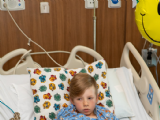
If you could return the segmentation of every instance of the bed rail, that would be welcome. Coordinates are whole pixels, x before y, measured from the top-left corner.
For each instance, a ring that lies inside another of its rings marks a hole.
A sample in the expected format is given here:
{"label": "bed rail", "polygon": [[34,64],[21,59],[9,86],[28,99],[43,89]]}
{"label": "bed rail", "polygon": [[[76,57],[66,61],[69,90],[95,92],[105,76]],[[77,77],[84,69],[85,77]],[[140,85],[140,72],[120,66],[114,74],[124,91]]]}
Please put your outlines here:
{"label": "bed rail", "polygon": [[[12,68],[7,71],[4,70],[3,67],[6,62],[15,57],[19,55],[22,55],[26,53],[27,51],[28,50],[24,49],[20,48],[22,49],[17,49],[13,51],[10,52],[4,56],[0,59],[0,74],[5,75],[10,75],[14,73],[14,71],[15,67]],[[26,60],[22,63],[20,63],[16,69],[16,74],[28,74],[27,70],[25,69],[28,67],[35,67],[35,64],[31,56],[27,55],[29,56],[26,56]]]}
{"label": "bed rail", "polygon": [[[158,86],[154,78],[149,69],[144,61],[141,56],[133,45],[129,42],[125,45],[121,58],[120,66],[122,67],[123,66],[132,70],[134,83],[139,93],[139,96],[142,103],[146,111],[150,116],[153,120],[159,120],[159,113],[160,95],[160,91]],[[141,76],[139,76],[135,69],[132,65],[129,58],[129,52],[131,52],[139,64],[141,68],[142,72]],[[150,100],[149,100],[147,96],[151,97],[150,98]],[[153,93],[153,97],[152,95]]]}
{"label": "bed rail", "polygon": [[[88,54],[92,56],[97,60],[105,59],[101,56],[101,55],[92,49],[89,48],[84,46],[79,45],[75,47],[72,49],[72,50],[67,62],[64,66],[66,68],[70,68],[68,69],[72,68],[70,69],[77,68],[81,68],[85,67],[82,63],[82,61],[81,61],[76,58],[76,53],[80,51]],[[108,68],[107,62],[106,64],[106,68]],[[85,62],[85,65],[89,64]]]}

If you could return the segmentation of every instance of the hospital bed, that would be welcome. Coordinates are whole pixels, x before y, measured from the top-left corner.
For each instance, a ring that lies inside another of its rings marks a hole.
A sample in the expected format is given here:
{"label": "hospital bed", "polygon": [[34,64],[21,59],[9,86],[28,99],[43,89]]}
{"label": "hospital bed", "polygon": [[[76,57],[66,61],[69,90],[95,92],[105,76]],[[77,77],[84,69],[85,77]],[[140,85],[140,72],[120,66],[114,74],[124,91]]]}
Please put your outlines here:
{"label": "hospital bed", "polygon": [[[141,104],[142,104],[142,109],[144,109],[144,115],[146,112],[147,118],[145,119],[152,120],[150,119],[156,120],[160,120],[159,116],[159,112],[160,94],[159,88],[154,78],[146,64],[138,52],[133,45],[129,42],[125,44],[125,46],[122,54],[120,63],[120,67],[125,67],[131,70],[130,78],[132,79],[136,89],[135,90],[133,86],[135,96],[136,96],[140,97],[138,98],[134,101],[137,102],[137,106],[133,106],[133,107],[138,108],[140,104]],[[27,50],[23,49],[17,49],[5,55],[4,57],[0,58],[0,73],[1,77],[9,75],[11,75],[15,72],[16,75],[25,74],[27,74],[26,68],[41,67],[37,63],[33,61],[31,56],[29,53],[22,57],[22,60],[24,56],[26,58],[23,62],[16,66],[16,70],[13,68],[7,71],[3,71],[3,66],[7,61],[16,56],[27,53]],[[89,48],[82,46],[77,46],[72,49],[72,50],[68,60],[64,67],[69,69],[72,68],[78,68],[83,67],[89,63],[83,62],[75,57],[77,52],[79,51],[90,54],[92,56],[97,60],[99,60],[103,59],[103,58],[100,54]],[[138,74],[132,65],[129,58],[129,53],[132,53],[135,58],[139,64],[141,68],[141,76],[138,75]],[[127,86],[124,86],[124,82],[126,83],[123,78],[123,80],[119,82],[121,82],[123,89],[125,93],[127,97]],[[122,118],[122,120],[137,120],[133,118],[135,117],[127,117],[129,118]],[[11,80],[13,79],[11,79],[6,82],[15,84],[17,83]],[[127,100],[130,102],[132,98],[128,97]],[[16,84],[23,84],[23,80]],[[135,116],[138,114],[141,116],[141,112],[137,113],[135,113]],[[109,71],[109,69],[107,63],[105,64]],[[141,102],[139,105],[138,100],[137,99]],[[0,101],[2,98],[1,97],[0,95]],[[129,104],[132,106],[132,103]],[[2,111],[0,114],[3,114]],[[129,97],[130,93],[128,93]],[[136,108],[135,111],[137,111]]]}

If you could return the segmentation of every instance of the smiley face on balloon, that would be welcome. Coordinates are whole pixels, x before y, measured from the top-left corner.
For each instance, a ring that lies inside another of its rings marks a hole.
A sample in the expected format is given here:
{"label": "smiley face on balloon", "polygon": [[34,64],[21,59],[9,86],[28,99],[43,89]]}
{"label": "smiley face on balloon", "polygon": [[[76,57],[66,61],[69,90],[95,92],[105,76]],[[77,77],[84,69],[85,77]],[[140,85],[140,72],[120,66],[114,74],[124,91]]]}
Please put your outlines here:
{"label": "smiley face on balloon", "polygon": [[160,1],[158,0],[139,0],[139,1],[136,7],[135,14],[136,23],[140,32],[145,39],[154,44],[160,46]]}

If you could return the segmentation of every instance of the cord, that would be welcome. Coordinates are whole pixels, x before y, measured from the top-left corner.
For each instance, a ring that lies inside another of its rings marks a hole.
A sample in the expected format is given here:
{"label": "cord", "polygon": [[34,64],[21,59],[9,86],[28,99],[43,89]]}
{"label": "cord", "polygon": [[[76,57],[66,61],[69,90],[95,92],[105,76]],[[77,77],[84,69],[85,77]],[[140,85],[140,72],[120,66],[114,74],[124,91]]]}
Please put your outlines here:
{"label": "cord", "polygon": [[[72,52],[64,51],[51,51],[46,53],[69,53],[70,54]],[[30,55],[43,54],[45,54],[45,52],[33,52],[35,53],[30,53]],[[85,67],[85,62],[83,60],[80,56],[76,55],[76,57],[78,57],[82,62]]]}
{"label": "cord", "polygon": [[12,111],[13,115],[15,113],[11,108],[1,101],[0,102],[1,103]]}
{"label": "cord", "polygon": [[0,100],[0,104],[1,103],[9,109],[11,110],[14,115],[14,118],[9,119],[11,120],[20,120],[20,113],[18,112],[14,112],[10,107]]}
{"label": "cord", "polygon": [[[147,40],[145,38],[145,42],[143,46],[143,50],[145,48]],[[150,49],[153,45],[154,44],[150,44]],[[140,68],[139,75],[141,74],[141,70]],[[159,58],[157,57],[158,62],[159,60]],[[153,53],[157,56],[154,52]]]}
{"label": "cord", "polygon": [[156,71],[157,83],[157,85],[159,80],[158,79],[157,67],[157,65],[155,69]]}
{"label": "cord", "polygon": [[[146,39],[143,46],[143,50],[145,48],[147,40]],[[141,70],[140,68],[139,75],[140,75],[142,71]]]}
{"label": "cord", "polygon": [[30,47],[30,42],[32,42],[43,50],[49,57],[54,63],[61,67],[64,67],[58,63],[47,53],[45,49],[38,44],[32,40],[30,39],[32,38],[30,38],[22,31],[18,25],[9,11],[9,10],[6,3],[3,4],[3,5],[7,10],[10,16],[17,27],[28,40],[29,40],[28,44]]}
{"label": "cord", "polygon": [[[22,60],[23,62],[23,58],[24,59],[26,55],[30,53],[30,55],[43,54],[45,54],[45,52],[41,52],[29,53],[32,51],[30,50],[28,51],[22,55],[22,56],[18,62],[17,63],[14,69],[13,74],[17,73],[16,72],[17,67]],[[53,51],[49,52],[46,53],[70,53],[72,52],[62,51]],[[76,55],[82,62],[85,67],[85,64],[83,60],[80,56]]]}
{"label": "cord", "polygon": [[144,49],[146,45],[147,40],[146,39],[143,47],[143,49]]}
{"label": "cord", "polygon": [[[8,11],[8,12],[11,17],[13,21],[17,27],[28,40],[28,44],[30,47],[30,42],[32,42],[42,49],[44,52],[45,53],[47,54],[52,61],[56,64],[61,67],[63,67],[63,66],[56,62],[49,54],[49,53],[53,53],[53,52],[46,52],[46,50],[38,44],[32,40],[30,39],[32,38],[30,38],[23,32],[15,21],[10,12],[9,11],[9,10],[6,3],[3,4],[4,6]],[[23,60],[24,56],[30,52],[31,51],[27,52],[27,53],[23,55],[16,65],[14,70],[14,74],[15,74],[15,70],[20,62]],[[85,64],[83,60],[80,56],[76,55],[82,62],[85,67]],[[71,52],[61,51],[55,51],[54,53],[55,53],[58,52],[56,53],[61,52],[65,53],[69,53]]]}
{"label": "cord", "polygon": [[157,63],[159,63],[160,65],[160,56],[158,57],[156,53],[153,52],[157,59]]}
{"label": "cord", "polygon": [[[58,65],[58,66],[63,67],[63,66],[56,62],[56,61],[48,54],[52,52],[46,52],[46,50],[38,44],[32,40],[30,39],[32,38],[30,38],[22,31],[18,25],[9,11],[9,10],[6,3],[3,4],[3,5],[7,10],[10,16],[17,27],[28,40],[28,44],[30,47],[30,42],[32,42],[39,47],[45,52],[43,53],[46,53],[53,62]],[[26,54],[21,57],[23,58],[19,60],[15,67],[15,68],[16,69],[18,65],[22,60]],[[77,55],[76,55],[82,62],[85,67],[85,64],[81,57]],[[62,51],[65,53],[69,53],[71,52]],[[14,74],[15,72],[15,71],[14,69]],[[57,52],[56,50],[55,53]],[[28,55],[28,52],[27,53]]]}
{"label": "cord", "polygon": [[[159,61],[160,57],[159,55],[159,58],[155,52],[153,52],[154,54],[157,58],[157,65],[159,63],[160,65],[160,59]],[[157,67],[156,65],[155,71],[156,71],[157,83],[157,85],[159,80],[158,79]]]}
{"label": "cord", "polygon": [[22,55],[22,56],[18,62],[17,63],[14,69],[13,74],[15,74],[16,70],[16,69],[19,64],[27,54],[31,52],[31,50],[28,51]]}
{"label": "cord", "polygon": [[[22,31],[18,25],[9,11],[9,10],[6,3],[3,4],[3,5],[7,10],[13,21],[17,27],[28,40],[28,44],[30,47],[30,42],[32,42],[39,47],[45,52],[42,53],[46,53],[52,61],[56,64],[61,67],[63,67],[63,66],[56,62],[49,54],[50,53],[56,53],[61,52],[65,53],[69,53],[71,52],[62,51],[48,52],[38,44],[32,40],[30,39],[32,38],[30,38]],[[13,73],[15,74],[16,69],[19,64],[28,53],[32,51],[29,51],[25,53],[17,63],[16,65]],[[76,55],[82,62],[85,67],[85,64],[83,60],[80,56]],[[37,54],[41,54],[42,52],[37,53],[39,52],[35,53]],[[33,55],[32,53],[31,55]]]}

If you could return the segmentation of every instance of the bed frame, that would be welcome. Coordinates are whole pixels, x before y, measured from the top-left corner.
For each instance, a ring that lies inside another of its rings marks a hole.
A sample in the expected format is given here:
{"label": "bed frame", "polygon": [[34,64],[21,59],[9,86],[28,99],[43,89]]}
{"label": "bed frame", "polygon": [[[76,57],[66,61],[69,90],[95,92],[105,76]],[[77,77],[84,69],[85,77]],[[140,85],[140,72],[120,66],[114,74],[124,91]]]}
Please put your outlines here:
{"label": "bed frame", "polygon": [[[125,46],[122,54],[120,63],[120,67],[125,66],[123,67],[129,68],[132,70],[134,82],[135,85],[141,101],[146,111],[150,116],[153,120],[160,120],[159,117],[159,109],[160,97],[160,93],[159,88],[154,78],[149,69],[144,61],[141,56],[133,45],[129,42],[128,41]],[[75,57],[77,52],[79,51],[84,52],[89,54],[98,60],[104,59],[103,58],[100,54],[93,50],[89,48],[82,46],[77,46],[72,49],[71,53],[67,62],[64,66],[66,68],[74,68],[85,67],[83,66],[89,63],[84,63]],[[0,58],[0,74],[4,75],[8,75],[13,74],[15,68],[9,69],[11,70],[5,71],[3,69],[3,65],[9,60],[16,56],[22,54],[24,54],[28,51],[24,49],[17,49],[5,55],[4,57]],[[25,61],[24,61],[17,66],[16,70],[16,74],[27,74],[26,68],[28,67],[32,68],[33,67],[37,67],[37,65],[33,60],[29,53],[24,57],[26,58]],[[138,62],[141,68],[142,72],[141,76],[138,75],[138,74],[132,65],[129,58],[129,53],[131,52],[135,58]],[[150,90],[151,95],[153,92],[153,96],[149,95],[151,102],[149,101],[148,96]],[[108,69],[108,66],[106,62],[106,66]],[[152,88],[152,89],[149,88],[153,87]]]}
{"label": "bed frame", "polygon": [[[136,87],[141,101],[146,111],[150,116],[153,120],[159,120],[159,113],[160,95],[160,91],[158,86],[154,78],[149,69],[144,61],[141,56],[132,44],[130,42],[125,45],[121,58],[120,67],[124,66],[131,69],[132,71],[134,83]],[[131,52],[139,64],[142,72],[140,77],[138,74],[132,65],[129,58],[129,51]],[[149,90],[150,85],[153,89],[152,91],[153,93],[152,102],[150,103],[147,97]]]}

